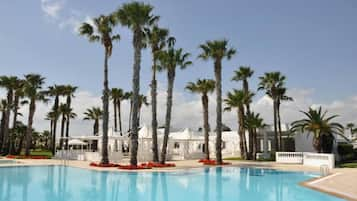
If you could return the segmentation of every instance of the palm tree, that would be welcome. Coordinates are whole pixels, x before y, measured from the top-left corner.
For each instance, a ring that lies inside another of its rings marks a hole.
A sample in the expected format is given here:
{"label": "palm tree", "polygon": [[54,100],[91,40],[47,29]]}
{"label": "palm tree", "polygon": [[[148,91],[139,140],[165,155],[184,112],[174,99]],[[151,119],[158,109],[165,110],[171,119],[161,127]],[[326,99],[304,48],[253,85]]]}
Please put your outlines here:
{"label": "palm tree", "polygon": [[[70,110],[72,110],[71,107],[72,98],[74,97],[74,94],[77,89],[77,87],[69,85],[66,85],[65,88],[66,104]],[[67,113],[66,122],[66,136],[68,139],[69,134],[69,130],[70,120],[71,119],[75,118],[76,114],[73,113],[73,112],[69,112]],[[68,146],[68,140],[67,138],[66,141],[66,149]]]}
{"label": "palm tree", "polygon": [[13,103],[13,96],[15,88],[15,86],[19,79],[15,76],[1,76],[0,79],[0,87],[5,88],[7,91],[7,101],[5,114],[4,118],[3,135],[3,139],[1,148],[0,152],[4,155],[7,155],[9,151],[9,142],[11,137],[10,136],[9,121],[10,123],[10,114],[12,109]]}
{"label": "palm tree", "polygon": [[351,137],[353,137],[353,136],[356,131],[355,124],[351,122],[346,124],[346,129],[350,131]]}
{"label": "palm tree", "polygon": [[313,146],[317,152],[321,153],[322,152],[330,152],[332,147],[328,147],[324,146],[324,139],[333,137],[333,134],[337,134],[344,138],[345,138],[343,134],[344,130],[343,126],[341,124],[334,122],[330,122],[334,119],[339,116],[337,115],[326,117],[327,111],[322,112],[321,106],[317,109],[308,108],[310,109],[307,112],[301,111],[305,116],[306,118],[296,121],[292,123],[291,131],[301,130],[302,134],[304,132],[313,133]]}
{"label": "palm tree", "polygon": [[235,48],[228,48],[228,40],[215,40],[213,41],[208,41],[205,43],[200,45],[202,52],[198,57],[204,60],[212,59],[214,62],[215,81],[216,99],[217,104],[216,109],[217,116],[216,117],[216,158],[217,164],[222,164],[222,85],[221,81],[222,77],[221,73],[222,69],[222,61],[225,57],[229,61],[236,52]]}
{"label": "palm tree", "polygon": [[5,118],[7,109],[7,103],[6,99],[1,99],[0,102],[0,110],[2,115],[1,119],[0,128],[0,151],[3,143],[4,137]]}
{"label": "palm tree", "polygon": [[[250,78],[254,73],[254,71],[248,66],[240,66],[239,70],[235,71],[234,70],[234,75],[232,79],[234,81],[242,81],[242,88],[245,93],[249,93],[249,89],[248,78]],[[248,158],[252,158],[253,157],[255,158],[255,156],[253,156],[253,132],[252,130],[248,129],[249,135],[249,139]],[[246,114],[248,114],[251,112],[250,109],[250,104],[246,104],[245,106],[246,110]]]}
{"label": "palm tree", "polygon": [[[22,98],[24,97],[24,85],[25,81],[21,79],[17,79],[14,84],[14,98],[12,110],[13,112],[13,124],[12,129],[15,129],[17,122],[17,118],[19,114],[18,111],[20,104],[22,104],[21,99]],[[10,141],[9,143],[10,145],[9,149],[9,153],[12,154],[14,153],[14,142],[12,142],[13,137],[10,137]]]}
{"label": "palm tree", "polygon": [[284,87],[285,81],[286,78],[279,72],[269,72],[264,74],[264,76],[259,77],[260,81],[259,85],[258,90],[265,90],[266,94],[273,100],[273,105],[274,125],[274,135],[275,147],[275,151],[279,151],[281,142],[280,143],[280,138],[278,138],[278,127],[277,123],[278,117],[277,112],[278,108],[279,90],[279,89]]}
{"label": "palm tree", "polygon": [[128,126],[128,130],[130,133],[131,127],[132,117],[133,105],[132,96],[132,92],[125,92],[124,97],[125,100],[129,100],[130,107],[128,108],[130,109],[129,114],[129,118],[128,122],[129,122]]}
{"label": "palm tree", "polygon": [[156,76],[158,57],[159,52],[165,47],[166,41],[168,35],[168,31],[169,30],[160,28],[157,26],[153,26],[147,33],[148,39],[151,49],[153,65],[152,66],[152,70],[151,91],[151,100],[152,118],[152,123],[151,121],[152,128],[152,143],[153,161],[155,162],[159,162],[158,144],[157,139],[157,129],[158,125],[157,118],[157,83]]}
{"label": "palm tree", "polygon": [[[61,132],[60,149],[64,148],[63,147],[64,140],[65,142],[65,149],[68,149],[68,137],[69,137],[68,133],[64,134],[65,128],[66,130],[70,129],[66,126],[68,126],[68,124],[66,124],[69,120],[66,118],[75,118],[76,116],[76,115],[73,111],[73,109],[68,106],[70,105],[64,104],[62,103],[59,107],[59,111],[62,116],[61,125]],[[65,138],[65,140],[62,139]]]}
{"label": "palm tree", "polygon": [[52,154],[55,155],[56,147],[56,137],[57,123],[59,116],[59,99],[60,97],[65,95],[66,87],[65,85],[56,85],[52,86],[49,86],[48,88],[47,95],[54,97],[54,104],[52,108],[51,119],[53,123],[52,132],[51,146]]}
{"label": "palm tree", "polygon": [[145,44],[144,42],[145,30],[149,26],[153,25],[158,19],[158,17],[152,14],[153,7],[151,5],[135,1],[123,4],[117,11],[113,14],[118,22],[122,25],[127,27],[132,30],[133,34],[134,59],[133,70],[133,77],[132,81],[133,87],[133,94],[132,99],[133,103],[132,114],[131,136],[131,153],[130,164],[136,166],[137,164],[138,137],[138,128],[139,124],[138,120],[139,106],[140,77],[141,50],[143,49]]}
{"label": "palm tree", "polygon": [[227,107],[225,107],[225,111],[230,111],[234,108],[237,108],[238,125],[239,127],[238,132],[240,139],[240,143],[241,157],[245,159],[248,157],[245,130],[244,123],[245,125],[245,112],[244,105],[252,103],[251,102],[251,100],[254,95],[254,94],[248,91],[248,93],[247,93],[243,90],[236,90],[236,89],[231,92],[228,92],[227,96],[228,97],[224,100]]}
{"label": "palm tree", "polygon": [[98,136],[99,128],[99,122],[103,115],[103,111],[98,107],[91,107],[93,108],[88,108],[84,114],[85,115],[84,120],[94,120],[93,130],[93,134],[94,136]]}
{"label": "palm tree", "polygon": [[101,164],[109,164],[108,151],[108,135],[109,113],[109,98],[110,92],[108,84],[108,60],[111,56],[113,47],[112,42],[120,39],[120,36],[116,34],[113,34],[113,27],[115,24],[113,16],[104,16],[102,15],[92,21],[94,21],[94,25],[87,23],[83,23],[80,28],[80,34],[88,37],[90,42],[98,42],[100,41],[103,46],[105,51],[104,58],[104,79],[103,86],[104,84],[102,102],[103,100],[103,129],[102,152],[102,157]]}
{"label": "palm tree", "polygon": [[50,149],[53,151],[52,147],[56,145],[52,145],[54,132],[54,122],[58,119],[57,117],[57,113],[54,112],[53,109],[47,113],[46,116],[45,120],[49,120],[50,122],[50,131],[49,129],[50,135]]}
{"label": "palm tree", "polygon": [[171,37],[170,42],[168,49],[159,53],[159,61],[160,65],[159,65],[157,70],[162,71],[166,70],[167,72],[168,86],[167,91],[166,114],[165,121],[164,138],[162,147],[160,163],[164,164],[166,160],[166,156],[168,140],[170,130],[171,116],[173,97],[172,98],[173,93],[174,83],[176,71],[176,67],[180,66],[180,69],[185,69],[187,66],[192,65],[192,62],[187,59],[191,55],[188,53],[184,53],[182,48],[176,49],[174,47],[173,37],[172,39]]}
{"label": "palm tree", "polygon": [[45,78],[38,74],[26,74],[25,77],[24,91],[25,97],[27,97],[30,101],[29,110],[28,123],[26,133],[26,148],[25,155],[28,156],[30,155],[30,151],[32,140],[32,126],[36,108],[36,101],[48,101],[45,97],[45,92],[41,91],[44,83]]}
{"label": "palm tree", "polygon": [[252,137],[253,145],[252,152],[253,160],[256,160],[257,147],[258,143],[257,142],[257,130],[266,127],[266,125],[264,122],[263,118],[261,118],[259,113],[255,114],[254,112],[249,112],[251,113],[247,113],[245,117],[244,127],[247,129],[252,131]]}
{"label": "palm tree", "polygon": [[215,81],[210,79],[204,79],[202,80],[200,79],[195,82],[197,83],[189,82],[185,88],[193,93],[197,93],[201,94],[201,98],[203,110],[203,121],[205,144],[205,150],[204,148],[205,154],[205,159],[208,160],[210,159],[209,152],[209,129],[210,131],[209,122],[209,114],[208,107],[209,103],[208,94],[213,92],[215,88]]}
{"label": "palm tree", "polygon": [[118,118],[119,120],[119,125],[120,135],[122,135],[122,131],[121,116],[121,101],[123,100],[124,96],[124,92],[122,89],[118,88],[112,88],[111,91],[111,98],[113,102],[114,114],[114,131],[117,132],[118,130]]}
{"label": "palm tree", "polygon": [[279,134],[280,150],[282,150],[283,149],[282,144],[283,146],[282,135],[281,121],[280,108],[281,102],[286,101],[293,101],[293,98],[286,95],[286,93],[287,89],[285,87],[281,87],[277,89],[277,93],[278,97],[277,102],[277,109],[276,107],[277,112],[277,116],[278,130]]}

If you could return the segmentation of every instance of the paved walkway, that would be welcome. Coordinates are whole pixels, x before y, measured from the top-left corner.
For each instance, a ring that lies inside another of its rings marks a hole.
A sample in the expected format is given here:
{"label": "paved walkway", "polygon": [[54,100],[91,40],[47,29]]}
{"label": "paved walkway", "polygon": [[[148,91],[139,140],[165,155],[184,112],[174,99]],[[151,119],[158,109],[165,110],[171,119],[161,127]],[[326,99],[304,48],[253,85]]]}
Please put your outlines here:
{"label": "paved walkway", "polygon": [[[357,168],[353,169],[343,168],[334,168],[329,176],[319,178],[308,181],[302,182],[301,185],[333,195],[346,199],[346,200],[357,201]],[[287,171],[304,171],[319,172],[319,168],[313,167],[309,167],[300,165],[284,164],[278,164],[274,162],[264,162],[242,161],[231,161],[233,166],[246,167],[269,168]],[[195,168],[200,168],[205,167],[199,163],[195,160],[187,160],[185,161],[175,161],[176,167],[174,168],[162,168],[158,169],[138,170],[141,171],[149,172],[156,171],[174,171],[178,169]],[[15,160],[19,163],[0,164],[0,166],[17,166],[40,165],[59,165],[63,164],[63,161],[51,159],[52,160],[31,160],[27,159],[25,160]],[[89,162],[83,161],[68,161],[67,165],[69,166],[88,169],[100,171],[129,171],[127,170],[120,170],[116,168],[104,168],[90,167]]]}

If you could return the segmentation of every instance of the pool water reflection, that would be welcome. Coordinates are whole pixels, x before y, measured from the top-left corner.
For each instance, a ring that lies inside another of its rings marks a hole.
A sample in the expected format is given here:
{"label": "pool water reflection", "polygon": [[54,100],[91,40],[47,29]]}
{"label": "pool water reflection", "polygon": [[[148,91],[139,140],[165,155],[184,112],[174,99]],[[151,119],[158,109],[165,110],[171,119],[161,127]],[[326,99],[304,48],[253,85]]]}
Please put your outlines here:
{"label": "pool water reflection", "polygon": [[0,168],[0,200],[3,201],[218,201],[257,200],[280,201],[312,200],[317,201],[334,201],[340,199],[315,191],[299,186],[299,182],[312,178],[313,175],[296,172],[285,172],[265,169],[243,168],[231,167],[181,170],[176,172],[168,173],[161,172],[149,173],[136,173],[100,172],[61,166],[44,166],[40,167],[4,167]]}

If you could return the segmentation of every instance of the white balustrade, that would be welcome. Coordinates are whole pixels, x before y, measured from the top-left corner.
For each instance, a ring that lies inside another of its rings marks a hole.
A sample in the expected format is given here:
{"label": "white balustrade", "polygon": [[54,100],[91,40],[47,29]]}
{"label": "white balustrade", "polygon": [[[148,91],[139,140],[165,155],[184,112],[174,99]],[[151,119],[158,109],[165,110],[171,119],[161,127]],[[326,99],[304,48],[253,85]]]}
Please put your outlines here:
{"label": "white balustrade", "polygon": [[302,164],[308,166],[320,167],[324,165],[331,169],[335,167],[335,159],[334,154],[323,154],[319,153],[301,152],[276,152],[276,162],[279,163],[300,164]]}

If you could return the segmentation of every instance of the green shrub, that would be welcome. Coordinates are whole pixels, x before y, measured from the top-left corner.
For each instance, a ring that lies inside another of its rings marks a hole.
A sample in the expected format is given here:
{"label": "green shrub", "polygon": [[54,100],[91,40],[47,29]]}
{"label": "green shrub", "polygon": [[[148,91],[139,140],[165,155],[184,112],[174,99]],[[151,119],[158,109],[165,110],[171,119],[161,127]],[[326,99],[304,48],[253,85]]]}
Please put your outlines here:
{"label": "green shrub", "polygon": [[354,157],[354,152],[353,145],[351,144],[343,143],[339,143],[337,148],[338,150],[338,152],[342,160],[343,161],[352,160]]}

